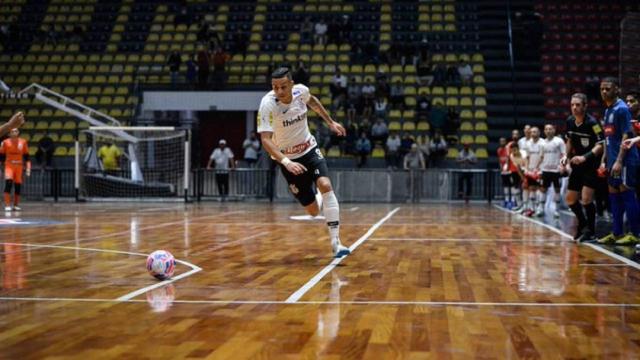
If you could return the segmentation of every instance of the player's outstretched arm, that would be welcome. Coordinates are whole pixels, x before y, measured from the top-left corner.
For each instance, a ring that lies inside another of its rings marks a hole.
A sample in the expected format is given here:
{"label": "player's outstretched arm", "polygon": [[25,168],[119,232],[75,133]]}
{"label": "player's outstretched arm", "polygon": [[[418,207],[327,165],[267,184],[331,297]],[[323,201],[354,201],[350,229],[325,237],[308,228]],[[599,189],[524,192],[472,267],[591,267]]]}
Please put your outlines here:
{"label": "player's outstretched arm", "polygon": [[18,128],[23,124],[25,120],[24,115],[22,112],[18,112],[12,116],[8,122],[0,126],[0,136],[2,136],[9,132],[10,130],[14,128]]}
{"label": "player's outstretched arm", "polygon": [[322,104],[315,96],[311,95],[307,104],[307,105],[323,119],[331,131],[335,133],[339,136],[346,136],[346,131],[342,125],[337,122],[333,120],[327,111]]}
{"label": "player's outstretched arm", "polygon": [[636,136],[636,137],[630,139],[626,139],[623,143],[623,145],[627,150],[629,149],[633,146],[639,143],[640,143],[640,136]]}
{"label": "player's outstretched arm", "polygon": [[307,168],[301,164],[293,161],[286,157],[275,144],[272,138],[274,132],[261,132],[260,134],[262,145],[265,150],[274,159],[278,162],[282,164],[288,171],[296,175],[299,175],[307,171]]}

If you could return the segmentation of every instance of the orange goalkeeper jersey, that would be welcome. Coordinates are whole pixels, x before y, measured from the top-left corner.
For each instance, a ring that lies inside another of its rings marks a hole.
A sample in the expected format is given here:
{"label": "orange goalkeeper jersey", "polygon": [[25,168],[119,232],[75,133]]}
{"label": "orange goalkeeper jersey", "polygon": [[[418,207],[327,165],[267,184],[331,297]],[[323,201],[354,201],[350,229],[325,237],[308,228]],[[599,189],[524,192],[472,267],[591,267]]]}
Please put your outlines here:
{"label": "orange goalkeeper jersey", "polygon": [[13,139],[9,138],[4,140],[0,145],[0,155],[5,155],[5,166],[20,166],[24,165],[24,155],[28,155],[28,145],[26,140],[21,138]]}

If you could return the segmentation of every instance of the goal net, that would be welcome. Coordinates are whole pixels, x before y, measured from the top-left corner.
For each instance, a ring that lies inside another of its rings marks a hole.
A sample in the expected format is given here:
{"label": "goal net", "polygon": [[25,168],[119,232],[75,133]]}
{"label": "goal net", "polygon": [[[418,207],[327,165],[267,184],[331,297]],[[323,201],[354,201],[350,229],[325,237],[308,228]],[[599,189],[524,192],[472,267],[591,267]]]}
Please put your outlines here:
{"label": "goal net", "polygon": [[187,197],[189,185],[189,136],[187,132],[169,127],[92,127],[82,131],[76,145],[76,187],[79,197],[88,198],[111,198],[126,199]]}

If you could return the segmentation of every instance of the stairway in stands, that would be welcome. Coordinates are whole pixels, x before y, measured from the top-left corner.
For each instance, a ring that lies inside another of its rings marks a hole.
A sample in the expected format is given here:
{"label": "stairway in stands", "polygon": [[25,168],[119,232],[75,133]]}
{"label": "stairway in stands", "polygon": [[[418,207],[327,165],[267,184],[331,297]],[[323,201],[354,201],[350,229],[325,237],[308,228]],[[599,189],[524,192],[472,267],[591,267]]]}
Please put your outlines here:
{"label": "stairway in stands", "polygon": [[[509,53],[508,9],[505,2],[497,1],[483,1],[478,4],[478,9],[481,43],[481,50],[485,58],[485,74],[487,91],[489,136],[489,154],[494,156],[498,140],[501,136],[509,137],[512,129],[516,128],[521,129],[525,124],[540,125],[544,124],[544,100],[542,94],[539,54],[535,56],[518,51],[518,42],[523,40],[522,20],[516,20],[516,13],[531,14],[533,10],[533,4],[529,1],[511,1],[511,16],[513,20],[515,48],[515,70],[512,74]],[[535,48],[529,50],[535,53]]]}

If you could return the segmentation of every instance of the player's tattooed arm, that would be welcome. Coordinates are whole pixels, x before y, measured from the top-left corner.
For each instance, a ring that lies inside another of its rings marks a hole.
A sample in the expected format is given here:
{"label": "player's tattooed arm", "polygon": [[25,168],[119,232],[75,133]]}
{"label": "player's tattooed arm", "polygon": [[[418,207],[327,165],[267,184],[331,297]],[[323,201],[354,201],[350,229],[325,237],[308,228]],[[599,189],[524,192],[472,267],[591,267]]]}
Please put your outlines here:
{"label": "player's tattooed arm", "polygon": [[307,104],[307,105],[323,119],[331,131],[335,133],[339,136],[346,136],[346,131],[342,125],[332,119],[331,117],[320,101],[315,96],[311,95]]}

